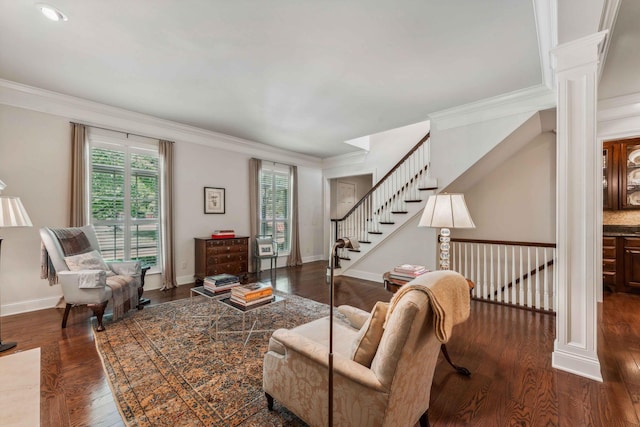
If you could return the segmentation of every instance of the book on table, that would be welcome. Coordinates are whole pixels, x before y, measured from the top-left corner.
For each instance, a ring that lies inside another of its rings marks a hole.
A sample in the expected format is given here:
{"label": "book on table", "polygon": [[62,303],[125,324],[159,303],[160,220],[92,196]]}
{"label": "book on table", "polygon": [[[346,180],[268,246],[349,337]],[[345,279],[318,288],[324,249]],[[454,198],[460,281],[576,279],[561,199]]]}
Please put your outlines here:
{"label": "book on table", "polygon": [[274,298],[273,294],[264,296],[251,301],[247,301],[232,295],[231,296],[229,301],[232,303],[242,307],[253,307],[265,304],[272,302]]}
{"label": "book on table", "polygon": [[211,276],[206,276],[203,281],[209,282],[213,284],[219,284],[221,285],[234,282],[238,282],[239,281],[239,277],[235,275],[223,273],[224,274],[220,274]]}
{"label": "book on table", "polygon": [[403,264],[396,267],[389,273],[389,277],[393,279],[408,281],[412,280],[417,277],[421,275],[430,271],[426,267],[419,265]]}
{"label": "book on table", "polygon": [[233,275],[229,274],[220,274],[218,275],[210,276],[206,276],[203,281],[204,288],[212,292],[217,293],[227,292],[231,290],[231,289],[240,285],[240,281],[238,276]]}
{"label": "book on table", "polygon": [[270,284],[258,282],[257,283],[253,283],[234,287],[231,291],[232,299],[237,302],[247,304],[262,300],[273,296],[273,288]]}
{"label": "book on table", "polygon": [[273,288],[271,284],[259,282],[237,286],[234,290],[234,294],[239,296],[248,297],[260,295],[265,295],[273,293]]}

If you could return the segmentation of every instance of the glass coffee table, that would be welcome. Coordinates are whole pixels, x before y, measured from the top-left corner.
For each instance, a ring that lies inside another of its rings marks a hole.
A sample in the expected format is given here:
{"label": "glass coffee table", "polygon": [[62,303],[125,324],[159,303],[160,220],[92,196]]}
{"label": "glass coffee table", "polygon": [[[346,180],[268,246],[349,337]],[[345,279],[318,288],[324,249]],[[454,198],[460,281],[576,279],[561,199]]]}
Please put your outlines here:
{"label": "glass coffee table", "polygon": [[216,320],[217,311],[215,305],[216,300],[230,297],[230,291],[219,293],[212,292],[204,288],[204,286],[199,286],[190,289],[190,305],[193,306],[195,296],[202,296],[206,298],[208,303],[207,315],[192,314],[192,318],[205,318],[208,320],[208,324],[207,328],[210,338],[212,338],[212,329],[213,325]]}
{"label": "glass coffee table", "polygon": [[[246,338],[244,339],[243,348],[246,346],[250,337],[253,333],[268,332],[272,332],[276,329],[254,329],[258,322],[260,314],[266,312],[265,309],[274,307],[274,305],[280,305],[282,309],[283,328],[287,326],[287,299],[279,295],[274,295],[272,301],[254,306],[245,307],[231,302],[229,295],[215,300],[216,312],[216,317],[214,321],[215,325],[215,339],[218,340],[220,334],[242,334],[243,337],[246,333]],[[220,330],[219,326],[221,318],[225,311],[230,311],[235,314],[240,314],[242,317],[242,326],[240,330]],[[247,319],[253,317],[253,321],[249,330],[246,329]]]}

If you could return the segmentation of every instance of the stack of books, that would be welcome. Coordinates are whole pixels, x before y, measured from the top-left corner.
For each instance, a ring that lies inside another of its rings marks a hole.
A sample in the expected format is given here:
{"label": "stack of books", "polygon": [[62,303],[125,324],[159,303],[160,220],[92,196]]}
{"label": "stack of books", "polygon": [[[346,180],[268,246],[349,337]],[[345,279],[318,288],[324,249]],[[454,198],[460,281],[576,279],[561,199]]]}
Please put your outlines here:
{"label": "stack of books", "polygon": [[212,276],[205,276],[203,283],[204,289],[217,294],[220,293],[229,292],[231,289],[240,285],[239,277],[234,275],[228,274],[220,274]]}
{"label": "stack of books", "polygon": [[252,307],[258,305],[269,303],[273,300],[273,289],[271,285],[266,283],[260,283],[258,282],[234,287],[231,291],[231,295],[230,302],[242,307]]}
{"label": "stack of books", "polygon": [[219,239],[234,238],[235,236],[235,231],[233,230],[216,230],[211,235],[212,239]]}
{"label": "stack of books", "polygon": [[389,277],[395,279],[407,281],[410,281],[419,276],[429,271],[424,266],[418,265],[404,264],[394,268],[393,271],[390,272]]}

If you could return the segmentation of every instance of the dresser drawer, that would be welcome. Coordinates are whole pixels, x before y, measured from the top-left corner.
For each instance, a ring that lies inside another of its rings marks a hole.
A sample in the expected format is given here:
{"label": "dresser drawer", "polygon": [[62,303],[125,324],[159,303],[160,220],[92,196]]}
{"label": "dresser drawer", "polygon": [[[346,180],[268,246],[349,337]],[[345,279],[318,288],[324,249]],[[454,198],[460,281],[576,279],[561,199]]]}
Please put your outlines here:
{"label": "dresser drawer", "polygon": [[613,247],[603,247],[603,259],[614,259],[615,261],[616,255],[616,250],[615,246]]}
{"label": "dresser drawer", "polygon": [[603,247],[607,246],[614,247],[616,246],[616,237],[610,237],[604,236],[603,239]]}
{"label": "dresser drawer", "polygon": [[616,264],[616,260],[615,258],[613,259],[603,259],[603,272],[610,272],[615,273],[617,268]]}
{"label": "dresser drawer", "polygon": [[227,274],[232,274],[237,275],[242,273],[246,273],[246,263],[240,262],[231,262],[232,263],[209,264],[207,268],[206,276],[208,276],[226,273]]}
{"label": "dresser drawer", "polygon": [[231,252],[226,254],[216,255],[209,255],[207,258],[207,263],[210,264],[226,263],[237,262],[248,261],[248,254],[245,252]]}
{"label": "dresser drawer", "polygon": [[207,241],[207,248],[214,247],[220,247],[241,246],[247,246],[247,239],[243,238],[242,239],[238,238],[234,238],[230,239],[212,239]]}

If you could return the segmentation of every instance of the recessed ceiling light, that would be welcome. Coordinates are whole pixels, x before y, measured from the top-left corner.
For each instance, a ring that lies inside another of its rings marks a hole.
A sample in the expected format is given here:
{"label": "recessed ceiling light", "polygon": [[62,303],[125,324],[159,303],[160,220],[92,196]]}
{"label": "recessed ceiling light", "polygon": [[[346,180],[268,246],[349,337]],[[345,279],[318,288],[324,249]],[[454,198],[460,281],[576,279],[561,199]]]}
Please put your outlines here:
{"label": "recessed ceiling light", "polygon": [[49,19],[53,21],[66,21],[68,20],[67,16],[58,9],[48,4],[44,3],[36,3],[36,5],[40,10],[43,14],[45,16]]}

